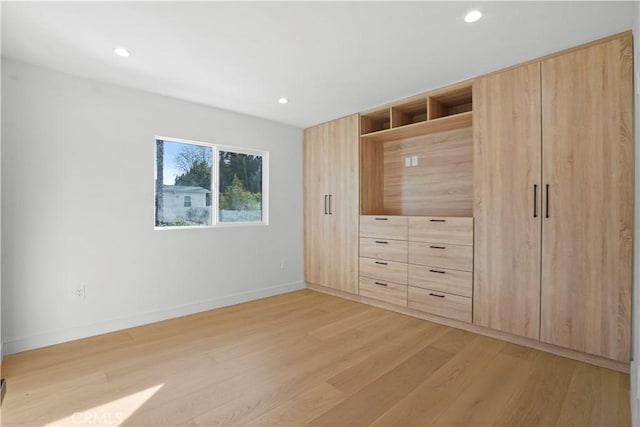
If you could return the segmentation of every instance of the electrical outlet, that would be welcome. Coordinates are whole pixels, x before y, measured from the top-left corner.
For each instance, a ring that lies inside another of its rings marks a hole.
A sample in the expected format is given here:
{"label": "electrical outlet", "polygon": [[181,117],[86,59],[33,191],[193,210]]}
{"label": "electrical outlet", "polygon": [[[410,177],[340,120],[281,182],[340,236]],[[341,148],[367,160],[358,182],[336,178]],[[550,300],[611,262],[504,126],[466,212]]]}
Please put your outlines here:
{"label": "electrical outlet", "polygon": [[84,285],[80,285],[82,286],[79,286],[75,289],[74,294],[75,298],[80,300],[84,300],[86,296],[86,289]]}
{"label": "electrical outlet", "polygon": [[411,166],[417,166],[418,164],[418,156],[412,156],[411,159]]}
{"label": "electrical outlet", "polygon": [[285,270],[287,266],[287,263],[285,259],[282,259],[280,262],[280,269]]}
{"label": "electrical outlet", "polygon": [[411,165],[411,157],[405,157],[405,167],[410,167]]}

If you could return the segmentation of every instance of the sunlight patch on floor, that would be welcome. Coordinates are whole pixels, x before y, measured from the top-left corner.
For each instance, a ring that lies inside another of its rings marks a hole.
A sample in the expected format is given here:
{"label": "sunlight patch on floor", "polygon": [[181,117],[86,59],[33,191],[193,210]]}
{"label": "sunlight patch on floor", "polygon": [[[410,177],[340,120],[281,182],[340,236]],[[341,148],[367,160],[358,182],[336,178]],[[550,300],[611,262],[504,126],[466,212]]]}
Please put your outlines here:
{"label": "sunlight patch on floor", "polygon": [[134,413],[148,400],[165,385],[161,384],[116,400],[82,411],[76,412],[70,416],[53,422],[44,427],[63,426],[119,426]]}

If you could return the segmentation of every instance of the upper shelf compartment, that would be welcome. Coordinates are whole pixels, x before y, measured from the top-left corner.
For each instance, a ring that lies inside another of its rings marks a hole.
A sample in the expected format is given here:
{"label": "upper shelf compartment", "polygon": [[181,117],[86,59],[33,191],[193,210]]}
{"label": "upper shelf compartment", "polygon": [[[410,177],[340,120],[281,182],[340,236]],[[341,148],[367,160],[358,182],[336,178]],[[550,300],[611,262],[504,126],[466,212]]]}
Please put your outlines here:
{"label": "upper shelf compartment", "polygon": [[472,89],[471,82],[465,82],[429,93],[420,95],[373,110],[361,114],[361,136],[364,141],[389,141],[472,126]]}

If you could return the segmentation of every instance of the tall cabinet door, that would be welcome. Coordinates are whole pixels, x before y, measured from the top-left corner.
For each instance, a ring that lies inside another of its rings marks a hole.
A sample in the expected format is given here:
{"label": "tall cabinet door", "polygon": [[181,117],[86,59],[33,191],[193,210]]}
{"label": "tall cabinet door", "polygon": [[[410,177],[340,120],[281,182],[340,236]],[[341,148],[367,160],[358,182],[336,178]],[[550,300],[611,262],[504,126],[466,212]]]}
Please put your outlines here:
{"label": "tall cabinet door", "polygon": [[475,235],[473,323],[514,334],[535,339],[539,339],[541,230],[541,124],[540,101],[540,63],[535,63],[478,79],[474,84],[473,100],[474,120],[474,210]]}
{"label": "tall cabinet door", "polygon": [[329,222],[331,230],[329,246],[331,250],[328,256],[330,258],[329,287],[356,294],[358,290],[359,206],[359,169],[359,115],[355,114],[329,123],[330,157],[330,163],[328,167],[330,178],[330,215]]}
{"label": "tall cabinet door", "polygon": [[545,193],[542,245],[542,284],[541,341],[625,362],[630,360],[630,324],[632,269],[632,58],[632,43],[629,35],[611,41],[574,51],[542,62],[543,159],[543,178]]}
{"label": "tall cabinet door", "polygon": [[328,273],[330,269],[328,256],[331,252],[327,249],[329,229],[328,202],[329,186],[327,169],[329,164],[329,127],[327,123],[310,128],[304,130],[304,152],[303,156],[304,178],[304,193],[303,197],[304,213],[304,258],[305,280],[312,283],[326,286],[329,282]]}

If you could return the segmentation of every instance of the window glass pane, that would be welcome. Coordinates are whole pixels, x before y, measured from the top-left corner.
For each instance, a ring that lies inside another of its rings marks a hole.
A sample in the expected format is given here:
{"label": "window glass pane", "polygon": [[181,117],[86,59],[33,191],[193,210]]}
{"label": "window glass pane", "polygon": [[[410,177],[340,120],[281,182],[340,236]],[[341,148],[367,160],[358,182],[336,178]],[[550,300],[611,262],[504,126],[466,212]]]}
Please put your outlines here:
{"label": "window glass pane", "polygon": [[262,174],[263,160],[262,156],[220,150],[219,155],[219,221],[223,223],[234,222],[262,222]]}
{"label": "window glass pane", "polygon": [[156,226],[162,227],[173,226],[188,226],[211,225],[211,209],[210,205],[212,182],[211,178],[212,162],[212,148],[193,144],[156,140],[156,216],[155,220]]}

